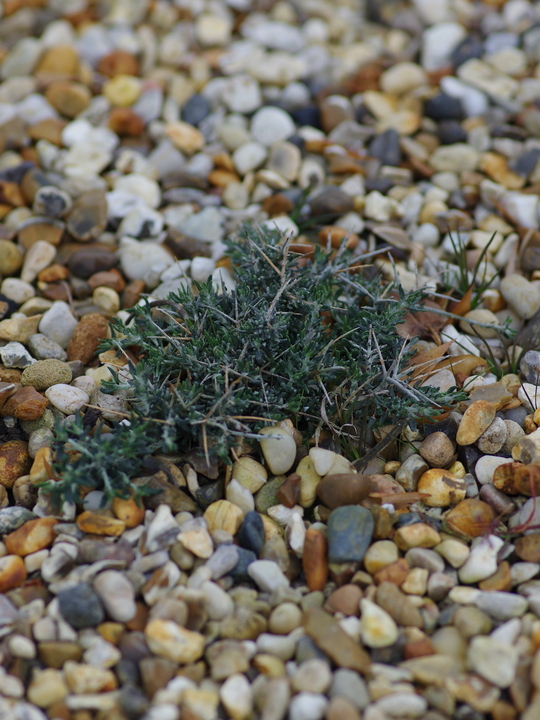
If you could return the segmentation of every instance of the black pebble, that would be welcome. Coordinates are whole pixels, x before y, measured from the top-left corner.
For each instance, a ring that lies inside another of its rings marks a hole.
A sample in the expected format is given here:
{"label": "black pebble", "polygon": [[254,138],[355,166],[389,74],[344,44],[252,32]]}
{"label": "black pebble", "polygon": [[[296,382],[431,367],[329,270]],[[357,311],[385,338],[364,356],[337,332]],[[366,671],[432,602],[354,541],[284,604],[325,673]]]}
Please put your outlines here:
{"label": "black pebble", "polygon": [[444,120],[439,123],[438,129],[438,133],[440,141],[443,145],[448,145],[456,143],[466,142],[467,138],[467,134],[460,124],[457,120]]}
{"label": "black pebble", "polygon": [[395,129],[391,128],[374,137],[369,146],[369,154],[374,157],[380,160],[383,165],[392,166],[399,166],[402,157],[399,140],[399,135]]}
{"label": "black pebble", "polygon": [[207,98],[199,94],[193,94],[182,108],[181,115],[183,121],[195,126],[197,125],[209,115],[211,111],[211,107]]}
{"label": "black pebble", "polygon": [[431,98],[427,99],[424,104],[424,115],[435,121],[452,120],[450,119],[459,120],[463,118],[463,111],[462,106],[459,100],[443,93],[441,93]]}
{"label": "black pebble", "polygon": [[105,615],[101,601],[89,583],[81,583],[76,586],[60,592],[57,596],[60,612],[67,623],[76,629],[82,629],[96,626],[103,622]]}
{"label": "black pebble", "polygon": [[265,541],[265,535],[263,522],[260,514],[254,511],[250,511],[246,515],[240,527],[236,536],[237,541],[241,547],[252,551],[258,556],[262,549]]}

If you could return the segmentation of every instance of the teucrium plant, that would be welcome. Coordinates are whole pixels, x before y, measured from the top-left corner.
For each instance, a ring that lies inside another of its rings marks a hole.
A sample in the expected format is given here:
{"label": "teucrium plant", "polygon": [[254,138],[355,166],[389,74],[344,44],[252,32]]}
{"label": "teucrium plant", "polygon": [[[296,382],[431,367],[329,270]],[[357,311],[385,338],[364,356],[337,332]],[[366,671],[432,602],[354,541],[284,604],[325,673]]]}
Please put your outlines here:
{"label": "teucrium plant", "polygon": [[400,287],[382,284],[379,276],[369,279],[351,265],[359,262],[345,249],[331,254],[318,247],[310,260],[295,253],[279,232],[246,227],[238,238],[227,240],[227,253],[236,276],[237,288],[229,293],[210,281],[174,293],[163,303],[147,302],[132,309],[132,319],[126,324],[114,318],[111,337],[102,348],[134,352],[140,361],[130,366],[131,380],[116,378],[101,386],[106,392],[129,391],[131,412],[129,420],[110,423],[110,433],[86,432],[82,418],[57,431],[55,444],[57,480],[46,485],[56,496],[77,501],[82,487],[103,488],[106,497],[129,494],[131,479],[140,469],[144,455],[156,452],[185,451],[197,447],[229,463],[231,447],[245,437],[252,439],[268,420],[292,418],[307,439],[319,426],[329,428],[348,453],[358,457],[360,429],[367,424],[372,427],[433,416],[455,401],[455,391],[444,395],[435,389],[411,387],[405,367],[410,355],[410,345],[395,332],[407,312],[422,311],[422,291],[405,293]]}

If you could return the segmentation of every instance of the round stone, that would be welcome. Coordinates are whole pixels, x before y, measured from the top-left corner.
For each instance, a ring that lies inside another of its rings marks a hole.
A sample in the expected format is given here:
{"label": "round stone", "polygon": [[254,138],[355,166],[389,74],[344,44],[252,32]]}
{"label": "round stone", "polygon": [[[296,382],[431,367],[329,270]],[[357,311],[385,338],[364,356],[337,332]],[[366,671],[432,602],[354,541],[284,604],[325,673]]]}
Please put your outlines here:
{"label": "round stone", "polygon": [[446,507],[450,505],[454,505],[465,499],[467,486],[464,480],[458,477],[449,471],[438,468],[434,468],[424,473],[421,477],[418,483],[418,492],[427,494],[423,501],[431,507]]}
{"label": "round stone", "polygon": [[69,384],[72,379],[72,372],[70,367],[67,363],[54,359],[39,360],[25,369],[21,377],[21,385],[32,385],[37,391],[43,391],[56,384]]}
{"label": "round stone", "polygon": [[49,387],[44,394],[52,405],[62,412],[67,415],[73,414],[76,410],[80,410],[83,406],[89,402],[89,397],[87,393],[80,389],[64,383],[59,383]]}
{"label": "round stone", "polygon": [[89,583],[81,583],[58,593],[57,598],[60,612],[66,622],[76,629],[80,629],[94,627],[103,622],[105,616],[102,604],[98,596]]}
{"label": "round stone", "polygon": [[429,435],[421,444],[419,448],[419,452],[426,462],[432,467],[444,468],[451,464],[455,458],[455,448],[453,443],[449,437],[443,432],[436,432]]}
{"label": "round stone", "polygon": [[275,142],[289,138],[295,133],[295,125],[290,115],[286,112],[276,107],[263,107],[254,114],[251,123],[251,133],[254,140],[269,148]]}
{"label": "round stone", "polygon": [[21,248],[13,242],[6,240],[0,239],[0,276],[8,277],[15,275],[22,266],[24,258]]}

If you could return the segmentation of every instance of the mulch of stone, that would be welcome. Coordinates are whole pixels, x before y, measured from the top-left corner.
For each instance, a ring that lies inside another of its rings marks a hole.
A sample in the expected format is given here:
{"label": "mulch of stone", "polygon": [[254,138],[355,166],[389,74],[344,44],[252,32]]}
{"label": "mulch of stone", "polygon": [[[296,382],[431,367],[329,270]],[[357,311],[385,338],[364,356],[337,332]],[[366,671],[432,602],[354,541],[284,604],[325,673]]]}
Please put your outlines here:
{"label": "mulch of stone", "polygon": [[[528,0],[417,0],[407,2],[229,0],[201,3],[189,0],[3,0],[0,17],[0,715],[19,720],[247,720],[536,719],[540,712],[540,334],[540,10]],[[111,355],[97,351],[113,317],[124,319],[141,298],[164,299],[172,291],[211,279],[233,289],[236,281],[224,259],[223,239],[247,220],[278,229],[306,256],[317,244],[367,254],[385,280],[399,279],[406,290],[427,286],[438,308],[453,311],[455,319],[409,317],[402,333],[417,336],[418,385],[463,389],[469,398],[421,431],[406,427],[363,467],[340,454],[330,435],[302,439],[287,418],[233,464],[227,487],[205,508],[196,502],[198,488],[220,483],[226,473],[196,457],[159,457],[145,481],[163,489],[140,506],[131,498],[102,506],[100,490],[55,515],[39,483],[49,477],[54,423],[105,401],[99,385],[110,377]],[[478,305],[457,296],[476,281]],[[497,330],[506,324],[518,333],[513,346]],[[495,357],[500,375],[489,371]]]}

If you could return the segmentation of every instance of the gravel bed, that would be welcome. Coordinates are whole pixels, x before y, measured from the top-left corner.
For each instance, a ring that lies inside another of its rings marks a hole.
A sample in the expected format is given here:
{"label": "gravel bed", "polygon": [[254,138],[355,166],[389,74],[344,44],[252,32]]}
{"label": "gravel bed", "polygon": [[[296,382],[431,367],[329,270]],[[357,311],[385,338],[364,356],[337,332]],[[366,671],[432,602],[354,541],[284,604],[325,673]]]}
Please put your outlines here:
{"label": "gravel bed", "polygon": [[[523,0],[365,0],[2,0],[0,12],[0,718],[19,720],[390,720],[536,720],[540,715],[540,436],[540,3]],[[124,398],[100,390],[125,363],[99,347],[115,317],[127,321],[131,307],[210,279],[226,293],[236,286],[223,241],[247,222],[279,230],[307,260],[317,244],[367,258],[386,283],[397,277],[405,291],[426,288],[435,313],[408,318],[402,333],[416,338],[417,361],[426,363],[418,385],[467,393],[433,423],[377,430],[372,445],[394,430],[395,437],[363,463],[343,455],[328,431],[309,439],[286,417],[226,467],[205,461],[204,452],[158,457],[136,480],[160,490],[139,504],[132,498],[104,503],[99,489],[55,512],[40,483],[51,478],[54,422],[70,423],[75,412],[98,413],[109,420],[126,409]]]}

